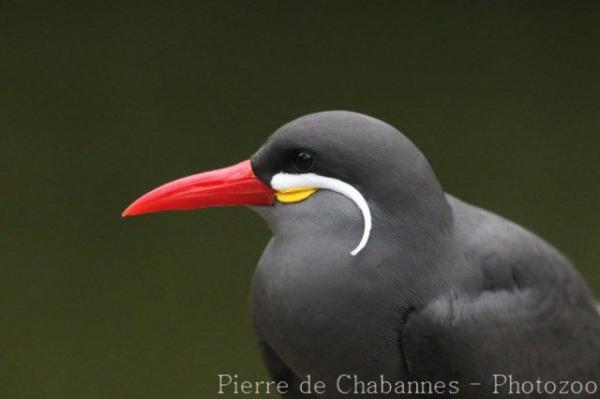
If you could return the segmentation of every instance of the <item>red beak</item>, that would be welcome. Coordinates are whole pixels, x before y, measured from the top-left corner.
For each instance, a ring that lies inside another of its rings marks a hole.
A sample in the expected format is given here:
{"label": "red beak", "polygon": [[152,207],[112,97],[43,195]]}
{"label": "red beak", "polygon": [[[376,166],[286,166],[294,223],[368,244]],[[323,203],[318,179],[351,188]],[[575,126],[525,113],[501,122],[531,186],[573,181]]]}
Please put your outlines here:
{"label": "red beak", "polygon": [[246,160],[233,166],[197,174],[182,178],[163,185],[147,193],[135,201],[122,213],[123,217],[155,212],[171,210],[188,210],[209,207],[243,205],[273,205],[275,191],[256,177],[252,169],[250,160]]}

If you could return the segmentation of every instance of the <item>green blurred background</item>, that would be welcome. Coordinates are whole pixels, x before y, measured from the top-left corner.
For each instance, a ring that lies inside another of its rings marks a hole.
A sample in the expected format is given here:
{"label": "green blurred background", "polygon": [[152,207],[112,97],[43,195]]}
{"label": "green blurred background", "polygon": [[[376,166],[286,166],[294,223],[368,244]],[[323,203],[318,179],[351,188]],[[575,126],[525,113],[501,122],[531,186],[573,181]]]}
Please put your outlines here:
{"label": "green blurred background", "polygon": [[218,373],[236,373],[251,380],[265,376],[254,342],[247,310],[248,289],[254,266],[271,233],[257,215],[245,209],[214,209],[198,212],[165,214],[122,220],[119,212],[141,193],[175,177],[236,162],[249,156],[276,127],[300,115],[320,110],[349,109],[377,116],[404,131],[426,153],[447,191],[517,221],[547,238],[573,259],[596,292],[600,293],[598,146],[600,142],[600,7],[598,2],[503,1],[369,1],[72,2],[0,2],[1,227],[0,301],[0,398],[215,398]]}

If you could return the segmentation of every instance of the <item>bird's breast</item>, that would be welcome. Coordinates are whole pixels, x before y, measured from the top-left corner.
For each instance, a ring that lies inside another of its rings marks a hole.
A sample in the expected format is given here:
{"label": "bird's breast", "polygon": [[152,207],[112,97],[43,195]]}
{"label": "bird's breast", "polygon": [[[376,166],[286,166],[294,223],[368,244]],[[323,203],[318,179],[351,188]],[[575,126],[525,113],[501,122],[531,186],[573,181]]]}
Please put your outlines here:
{"label": "bird's breast", "polygon": [[[260,337],[268,343],[289,367],[301,376],[309,374],[324,379],[333,379],[341,373],[352,371],[367,376],[373,373],[397,376],[399,363],[397,343],[397,326],[393,324],[399,319],[389,304],[390,299],[384,288],[389,282],[381,282],[382,277],[377,270],[368,270],[360,263],[361,257],[352,257],[346,250],[346,240],[329,237],[327,246],[312,246],[312,251],[296,243],[290,246],[274,237],[266,248],[260,261],[254,277],[251,296],[251,308],[254,325]],[[306,245],[315,244],[309,239]]]}

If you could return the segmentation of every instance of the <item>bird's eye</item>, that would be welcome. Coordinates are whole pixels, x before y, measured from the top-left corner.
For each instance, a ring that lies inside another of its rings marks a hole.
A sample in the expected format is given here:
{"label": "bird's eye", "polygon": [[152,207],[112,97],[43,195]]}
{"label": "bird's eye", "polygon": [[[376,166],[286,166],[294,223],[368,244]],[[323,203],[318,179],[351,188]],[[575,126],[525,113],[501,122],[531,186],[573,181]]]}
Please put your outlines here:
{"label": "bird's eye", "polygon": [[310,153],[306,151],[298,151],[295,155],[294,160],[295,166],[301,171],[307,171],[311,169],[314,163],[314,156]]}

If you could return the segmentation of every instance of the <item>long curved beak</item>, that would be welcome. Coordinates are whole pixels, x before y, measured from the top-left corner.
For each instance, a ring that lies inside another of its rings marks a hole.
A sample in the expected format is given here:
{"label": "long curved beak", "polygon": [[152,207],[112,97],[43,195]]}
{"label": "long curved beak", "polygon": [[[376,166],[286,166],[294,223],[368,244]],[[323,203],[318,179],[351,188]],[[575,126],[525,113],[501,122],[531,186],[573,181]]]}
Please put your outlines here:
{"label": "long curved beak", "polygon": [[275,191],[256,177],[252,169],[250,160],[245,160],[235,165],[220,169],[201,173],[182,178],[163,185],[147,193],[135,201],[121,213],[123,217],[163,211],[180,210],[189,210],[209,207],[247,205],[272,205],[274,201]]}

